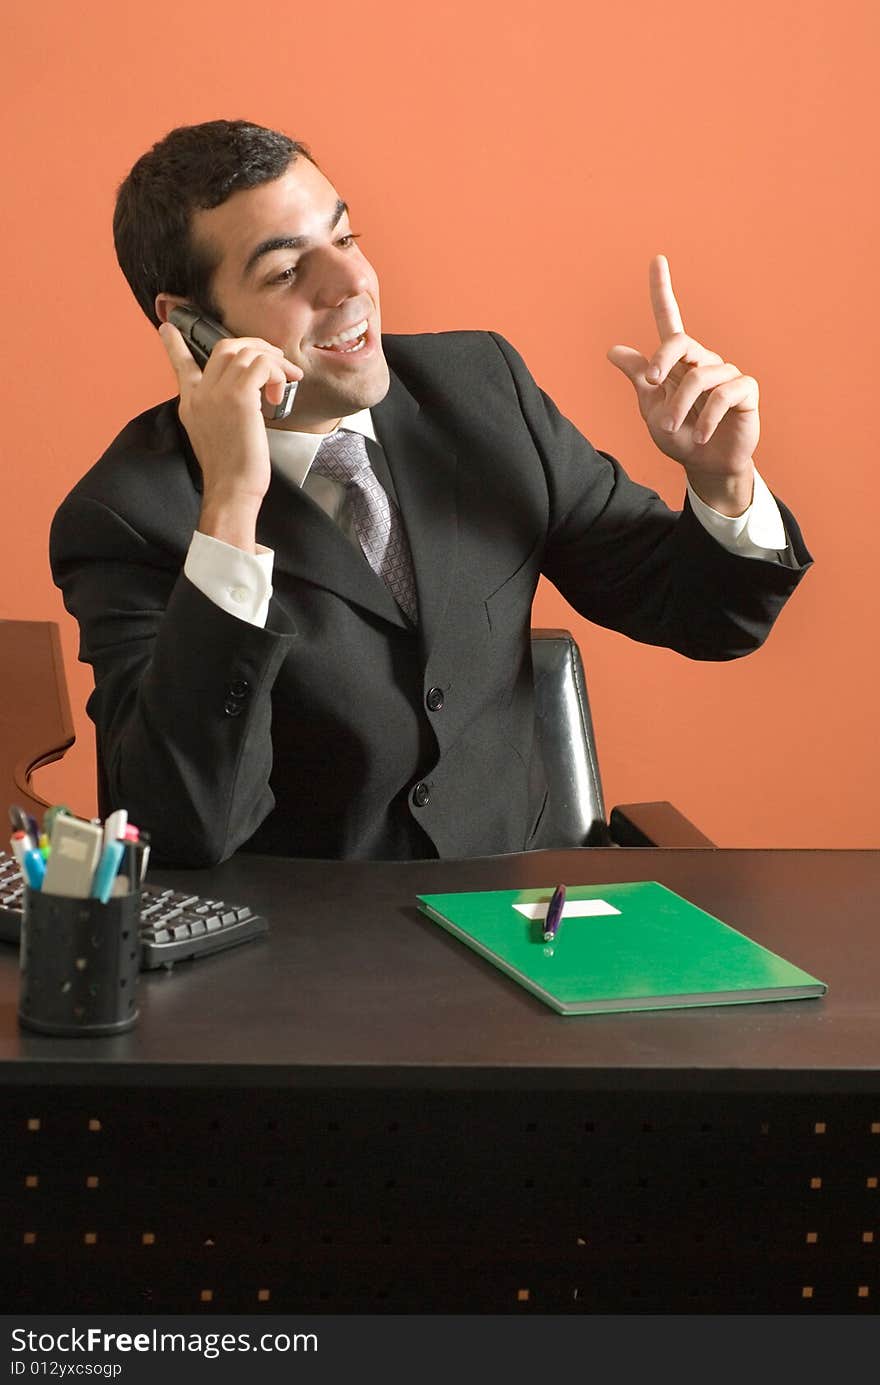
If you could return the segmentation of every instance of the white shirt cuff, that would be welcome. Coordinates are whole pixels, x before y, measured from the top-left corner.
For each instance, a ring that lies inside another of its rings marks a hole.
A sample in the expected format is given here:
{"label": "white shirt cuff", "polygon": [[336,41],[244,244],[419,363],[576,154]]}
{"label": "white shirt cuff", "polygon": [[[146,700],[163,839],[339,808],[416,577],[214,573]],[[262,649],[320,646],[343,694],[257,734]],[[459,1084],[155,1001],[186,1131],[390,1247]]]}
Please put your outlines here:
{"label": "white shirt cuff", "polygon": [[724,547],[739,556],[759,558],[766,560],[781,557],[788,548],[788,541],[783,521],[774,497],[756,469],[754,473],[753,502],[744,513],[735,517],[722,515],[706,504],[696,493],[688,481],[687,492],[693,512],[705,529]]}
{"label": "white shirt cuff", "polygon": [[253,625],[265,628],[272,591],[274,552],[258,545],[256,553],[251,554],[195,530],[184,566],[185,576],[209,599],[226,612]]}

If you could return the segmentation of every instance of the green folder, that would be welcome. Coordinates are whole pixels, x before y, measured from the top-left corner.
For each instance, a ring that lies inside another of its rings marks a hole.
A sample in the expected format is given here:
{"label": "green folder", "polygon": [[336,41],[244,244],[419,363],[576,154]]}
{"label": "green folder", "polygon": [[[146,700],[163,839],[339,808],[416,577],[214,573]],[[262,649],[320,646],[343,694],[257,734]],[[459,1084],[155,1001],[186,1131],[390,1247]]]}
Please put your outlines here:
{"label": "green folder", "polygon": [[629,883],[568,887],[561,925],[553,943],[544,943],[542,920],[554,888],[418,895],[420,907],[429,917],[562,1015],[661,1009],[810,998],[825,994],[827,985],[657,882]]}

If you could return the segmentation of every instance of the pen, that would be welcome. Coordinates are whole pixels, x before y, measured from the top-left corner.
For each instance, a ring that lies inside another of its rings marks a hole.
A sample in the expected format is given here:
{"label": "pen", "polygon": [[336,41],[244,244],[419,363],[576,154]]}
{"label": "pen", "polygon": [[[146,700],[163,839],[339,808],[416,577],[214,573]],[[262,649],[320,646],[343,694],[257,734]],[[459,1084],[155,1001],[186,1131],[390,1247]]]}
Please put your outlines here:
{"label": "pen", "polygon": [[128,821],[127,809],[117,809],[106,818],[103,828],[103,841],[105,847],[115,840],[125,838]]}
{"label": "pen", "polygon": [[22,860],[22,866],[27,883],[32,890],[37,891],[42,889],[46,866],[44,859],[39,849],[32,848],[24,850]]}
{"label": "pen", "polygon": [[555,940],[561,920],[566,894],[566,888],[565,884],[559,884],[555,889],[549,903],[544,923],[543,938],[546,943]]}
{"label": "pen", "polygon": [[24,854],[29,848],[29,841],[27,833],[18,829],[13,834],[11,838],[10,843],[14,857],[18,863],[22,877],[27,884],[27,876],[24,864]]}
{"label": "pen", "polygon": [[124,841],[117,839],[105,846],[94,874],[90,895],[105,904],[109,900],[113,885],[125,848]]}
{"label": "pen", "polygon": [[32,834],[31,825],[33,821],[18,805],[11,805],[9,809],[9,817],[16,837],[23,835],[26,840],[27,849],[36,848],[38,844],[38,838]]}
{"label": "pen", "polygon": [[139,845],[141,854],[140,857],[140,868],[139,883],[143,882],[145,878],[150,852],[150,839],[149,834],[145,831],[141,831]]}

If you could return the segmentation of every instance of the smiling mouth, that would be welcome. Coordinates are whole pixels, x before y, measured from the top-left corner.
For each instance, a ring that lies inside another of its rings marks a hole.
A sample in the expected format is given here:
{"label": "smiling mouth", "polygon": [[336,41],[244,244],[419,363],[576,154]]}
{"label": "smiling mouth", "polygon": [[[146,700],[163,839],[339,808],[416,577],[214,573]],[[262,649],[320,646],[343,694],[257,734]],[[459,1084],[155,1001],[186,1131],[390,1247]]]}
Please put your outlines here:
{"label": "smiling mouth", "polygon": [[314,344],[316,349],[337,354],[352,354],[363,349],[368,331],[368,320],[362,320],[351,328],[324,342]]}

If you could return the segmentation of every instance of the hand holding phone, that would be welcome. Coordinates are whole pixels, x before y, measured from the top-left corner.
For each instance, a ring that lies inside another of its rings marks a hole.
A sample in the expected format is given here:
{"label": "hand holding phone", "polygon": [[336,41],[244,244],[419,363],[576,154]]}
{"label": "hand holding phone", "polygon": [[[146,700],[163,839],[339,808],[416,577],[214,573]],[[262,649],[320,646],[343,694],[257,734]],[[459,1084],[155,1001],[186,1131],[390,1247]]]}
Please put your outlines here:
{"label": "hand holding phone", "polygon": [[[282,350],[259,338],[233,338],[222,327],[191,308],[176,307],[159,333],[178,381],[180,395],[179,416],[203,474],[202,505],[197,530],[247,552],[256,550],[256,523],[271,478],[266,408],[275,413],[289,407],[297,383],[289,381],[291,373],[302,374],[298,367],[285,360]],[[266,405],[264,391],[268,388],[277,394],[285,384],[294,386],[280,404]]]}
{"label": "hand holding phone", "polygon": [[[214,320],[190,306],[180,306],[171,310],[167,320],[180,331],[196,362],[203,370],[217,341],[231,338],[231,334]],[[298,385],[296,381],[286,381],[281,402],[275,406],[262,397],[262,412],[269,422],[287,418],[292,410]]]}

